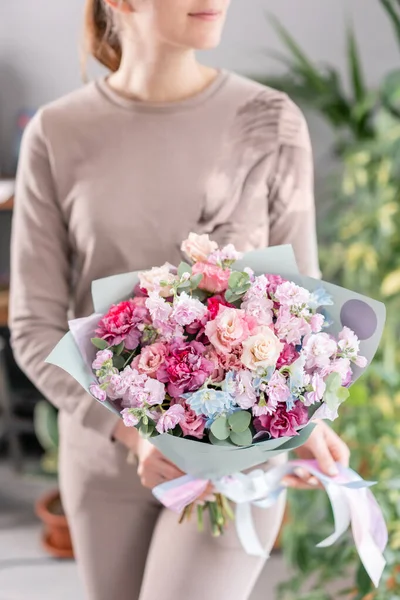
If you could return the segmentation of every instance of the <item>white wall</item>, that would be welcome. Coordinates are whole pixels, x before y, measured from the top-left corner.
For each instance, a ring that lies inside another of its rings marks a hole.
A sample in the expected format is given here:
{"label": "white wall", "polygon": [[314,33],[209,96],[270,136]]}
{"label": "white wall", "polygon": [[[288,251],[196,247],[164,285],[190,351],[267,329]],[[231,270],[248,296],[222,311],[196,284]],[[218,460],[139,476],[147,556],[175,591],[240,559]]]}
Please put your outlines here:
{"label": "white wall", "polygon": [[[305,50],[322,61],[337,65],[344,70],[344,24],[347,16],[351,15],[356,27],[363,53],[369,82],[374,85],[387,70],[397,66],[400,61],[400,51],[396,46],[387,20],[379,6],[379,0],[232,0],[232,6],[223,43],[220,48],[204,57],[206,62],[250,74],[270,73],[280,68],[266,53],[266,49],[279,50],[279,43],[265,16],[268,11],[275,14],[292,32]],[[0,154],[3,158],[3,169],[10,164],[11,147],[15,114],[19,108],[37,106],[80,86],[79,54],[78,49],[80,37],[83,0],[0,0]]]}

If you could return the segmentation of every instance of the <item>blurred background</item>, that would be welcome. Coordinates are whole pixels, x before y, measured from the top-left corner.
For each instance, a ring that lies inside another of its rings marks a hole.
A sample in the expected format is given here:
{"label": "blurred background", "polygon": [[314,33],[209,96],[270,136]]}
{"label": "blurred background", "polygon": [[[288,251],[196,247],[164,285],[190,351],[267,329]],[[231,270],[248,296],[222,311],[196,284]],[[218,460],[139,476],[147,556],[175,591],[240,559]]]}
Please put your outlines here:
{"label": "blurred background", "polygon": [[[318,549],[314,546],[331,532],[332,523],[327,498],[321,491],[290,493],[286,520],[276,550],[261,578],[253,599],[328,600],[343,597],[354,600],[400,600],[400,387],[399,383],[400,283],[400,0],[233,0],[224,40],[221,48],[202,57],[207,64],[231,69],[288,92],[304,108],[310,128],[315,152],[316,190],[321,263],[324,278],[386,302],[389,318],[379,354],[365,377],[351,389],[351,396],[335,426],[353,449],[352,466],[366,478],[380,480],[374,491],[389,524],[390,542],[386,555],[388,566],[379,590],[372,590],[348,536],[329,549]],[[38,107],[82,85],[79,65],[83,0],[54,1],[44,0],[1,0],[0,5],[0,600],[84,600],[68,540],[68,528],[57,493],[57,451],[58,439],[56,414],[18,369],[10,351],[7,324],[9,272],[9,248],[13,203],[13,185],[22,131]],[[99,67],[89,61],[88,70],[91,78],[103,73]]]}

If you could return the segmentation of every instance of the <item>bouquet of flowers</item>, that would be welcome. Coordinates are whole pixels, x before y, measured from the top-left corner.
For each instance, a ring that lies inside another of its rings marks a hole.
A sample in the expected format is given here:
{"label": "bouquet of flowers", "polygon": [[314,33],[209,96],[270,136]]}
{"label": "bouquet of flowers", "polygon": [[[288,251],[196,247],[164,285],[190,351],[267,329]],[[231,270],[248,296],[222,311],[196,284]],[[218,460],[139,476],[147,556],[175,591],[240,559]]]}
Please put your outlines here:
{"label": "bouquet of flowers", "polygon": [[[229,502],[221,492],[209,498],[212,482],[262,463],[272,457],[304,444],[317,418],[336,419],[339,406],[349,395],[349,387],[372,359],[378,345],[384,321],[384,307],[379,303],[335,286],[299,275],[291,247],[272,248],[241,255],[231,244],[221,249],[208,236],[191,234],[181,247],[188,260],[177,267],[167,264],[144,272],[119,275],[93,283],[94,315],[70,322],[70,331],[47,360],[67,370],[99,401],[122,417],[126,426],[136,428],[186,473],[203,481],[200,490],[209,500],[197,505],[199,525],[203,524],[203,511],[209,511],[214,535],[219,535],[232,515]],[[183,504],[183,516],[189,516],[200,493],[198,488]]]}

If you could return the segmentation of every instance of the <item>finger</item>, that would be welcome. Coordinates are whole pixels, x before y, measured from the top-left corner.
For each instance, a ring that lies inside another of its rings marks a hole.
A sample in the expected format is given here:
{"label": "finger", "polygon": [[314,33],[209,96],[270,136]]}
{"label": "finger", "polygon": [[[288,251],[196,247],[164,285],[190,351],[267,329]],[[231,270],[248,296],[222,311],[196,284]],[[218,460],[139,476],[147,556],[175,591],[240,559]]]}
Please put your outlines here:
{"label": "finger", "polygon": [[186,475],[179,467],[165,457],[164,455],[160,454],[160,459],[163,463],[168,464],[168,465],[173,467],[179,474],[178,476],[181,476]]}
{"label": "finger", "polygon": [[[297,489],[307,490],[316,489],[318,486],[318,482],[316,479],[316,485],[312,483],[306,483],[305,481],[294,476],[289,475],[284,477],[281,484],[285,487]],[[311,478],[310,482],[311,481],[316,478]]]}
{"label": "finger", "polygon": [[314,487],[319,485],[319,482],[317,478],[310,473],[305,469],[301,467],[297,467],[294,469],[294,473],[297,478],[301,480],[305,483],[310,485]]}
{"label": "finger", "polygon": [[315,447],[315,457],[322,472],[329,476],[333,477],[339,474],[338,468],[332,455],[325,438],[321,437],[318,441]]}
{"label": "finger", "polygon": [[350,455],[351,455],[349,447],[341,439],[335,440],[334,445],[330,447],[331,453],[336,462],[338,462],[342,465],[347,468],[350,462]]}
{"label": "finger", "polygon": [[162,475],[165,481],[170,481],[179,478],[184,474],[176,466],[171,463],[161,460],[154,464],[154,469],[161,475]]}

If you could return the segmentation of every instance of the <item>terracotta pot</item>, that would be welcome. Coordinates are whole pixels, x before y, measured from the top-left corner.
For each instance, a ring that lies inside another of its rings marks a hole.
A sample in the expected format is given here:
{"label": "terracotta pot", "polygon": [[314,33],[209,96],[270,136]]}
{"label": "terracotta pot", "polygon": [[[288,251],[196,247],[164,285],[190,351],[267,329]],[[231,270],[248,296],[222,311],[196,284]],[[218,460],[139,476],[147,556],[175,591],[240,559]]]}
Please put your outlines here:
{"label": "terracotta pot", "polygon": [[67,521],[63,510],[59,491],[55,490],[46,494],[37,501],[35,509],[36,514],[42,522],[44,526],[42,538],[42,544],[45,550],[51,555],[57,558],[62,558],[69,559],[73,558],[73,552],[71,538]]}

